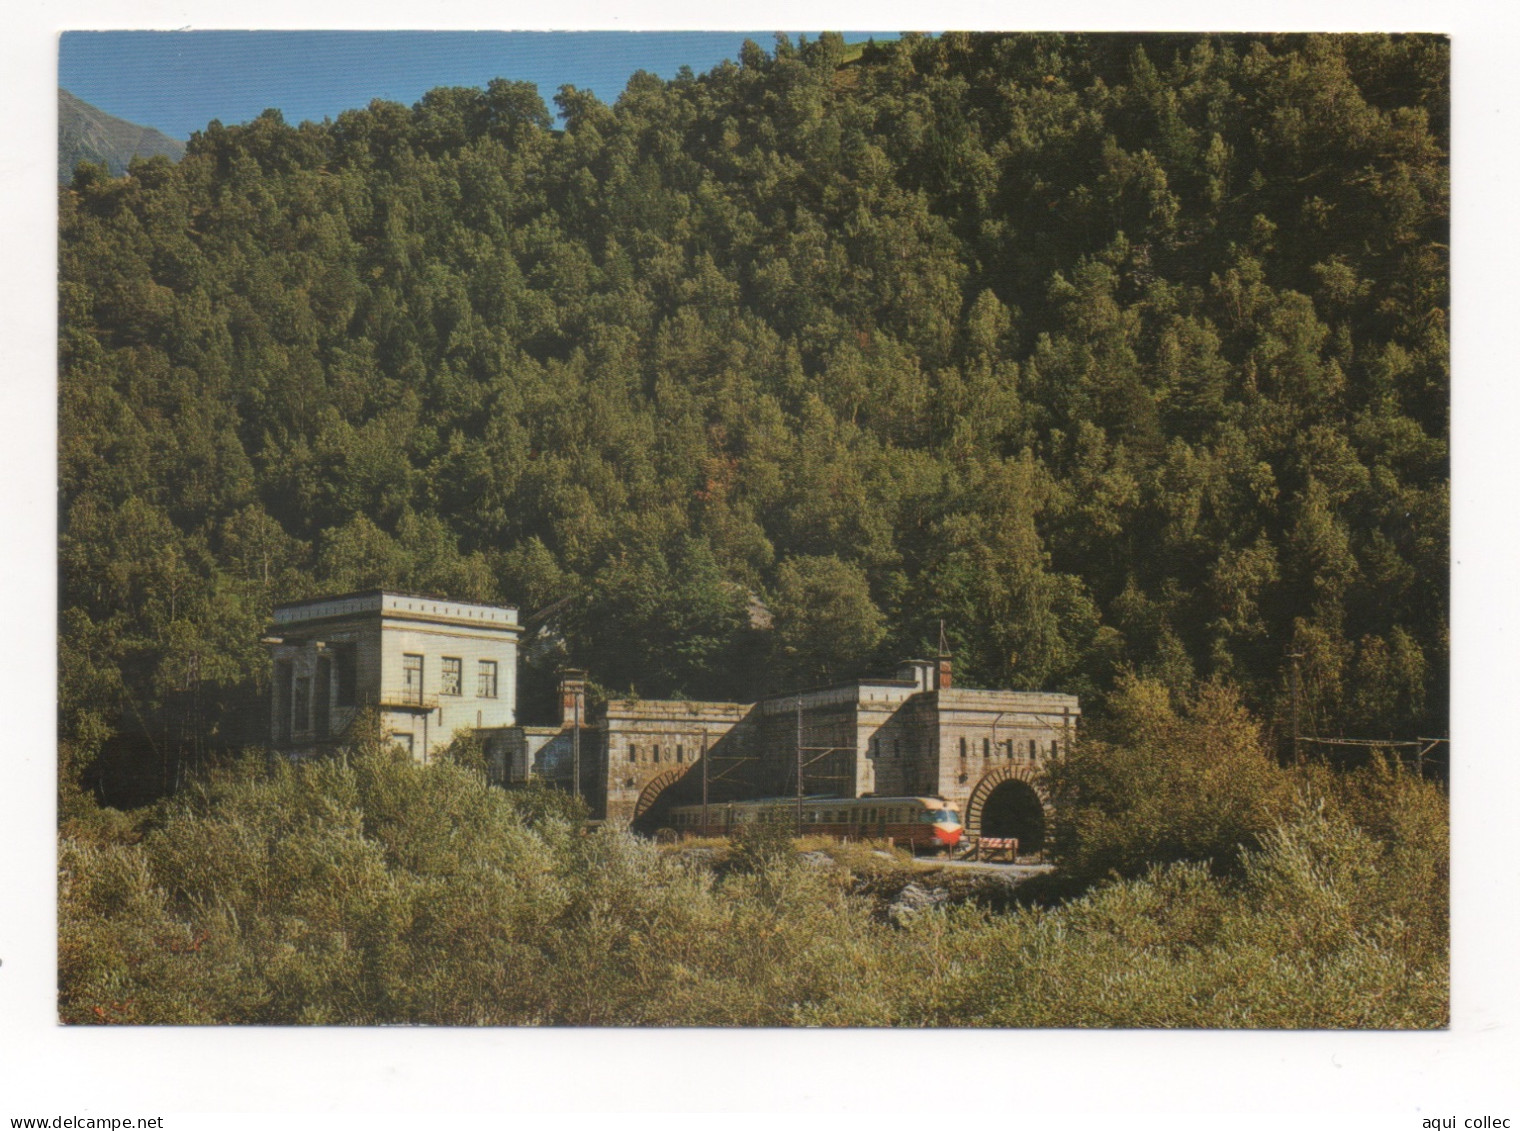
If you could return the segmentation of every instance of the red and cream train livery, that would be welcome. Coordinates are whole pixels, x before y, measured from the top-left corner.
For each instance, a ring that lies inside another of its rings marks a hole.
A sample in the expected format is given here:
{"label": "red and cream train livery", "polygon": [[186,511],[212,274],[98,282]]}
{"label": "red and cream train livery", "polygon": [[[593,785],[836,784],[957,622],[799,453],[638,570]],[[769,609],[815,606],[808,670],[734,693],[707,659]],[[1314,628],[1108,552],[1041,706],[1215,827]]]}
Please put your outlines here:
{"label": "red and cream train livery", "polygon": [[[801,834],[856,839],[889,839],[915,849],[948,849],[961,842],[963,831],[959,814],[941,797],[865,797],[855,798],[804,798],[801,804]],[[796,821],[798,805],[796,798],[775,798],[708,804],[704,824],[702,804],[677,806],[668,811],[665,827],[678,834],[706,836],[729,836],[739,827],[759,820]]]}

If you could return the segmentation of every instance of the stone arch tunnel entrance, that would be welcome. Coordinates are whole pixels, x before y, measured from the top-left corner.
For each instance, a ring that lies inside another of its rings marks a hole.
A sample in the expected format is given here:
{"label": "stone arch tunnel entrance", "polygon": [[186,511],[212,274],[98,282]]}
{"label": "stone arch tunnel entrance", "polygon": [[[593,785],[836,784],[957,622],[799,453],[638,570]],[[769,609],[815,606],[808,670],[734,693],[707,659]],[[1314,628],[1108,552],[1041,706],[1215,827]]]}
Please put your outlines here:
{"label": "stone arch tunnel entrance", "polygon": [[631,825],[633,830],[643,835],[652,835],[667,824],[670,809],[675,805],[687,803],[690,799],[686,795],[689,791],[680,787],[688,767],[682,767],[663,772],[648,782],[641,792],[637,800]]}
{"label": "stone arch tunnel entrance", "polygon": [[982,778],[974,788],[968,800],[965,824],[969,835],[1018,839],[1020,853],[1038,852],[1045,846],[1047,818],[1045,799],[1029,779],[1030,771],[1002,766]]}

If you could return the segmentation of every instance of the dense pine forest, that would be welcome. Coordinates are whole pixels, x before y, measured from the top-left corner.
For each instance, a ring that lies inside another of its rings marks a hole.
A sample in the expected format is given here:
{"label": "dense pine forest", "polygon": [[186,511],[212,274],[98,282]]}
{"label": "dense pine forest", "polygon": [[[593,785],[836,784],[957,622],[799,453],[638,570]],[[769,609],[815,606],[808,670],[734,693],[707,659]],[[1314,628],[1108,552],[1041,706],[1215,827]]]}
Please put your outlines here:
{"label": "dense pine forest", "polygon": [[[60,192],[60,459],[61,1011],[67,1021],[1432,1026],[1446,1019],[1445,793],[1390,763],[1284,768],[1295,693],[1305,734],[1388,739],[1445,734],[1448,693],[1448,42],[1439,36],[944,35],[849,48],[836,36],[743,45],[738,62],[667,81],[640,72],[612,106],[567,86],[547,106],[533,86],[503,79],[291,126],[277,113],[195,134],[182,161],[137,160],[120,179],[86,164]],[[954,891],[940,910],[901,911],[913,869],[878,852],[810,864],[779,840],[672,853],[610,828],[586,836],[564,797],[486,789],[466,742],[439,766],[409,766],[371,740],[330,764],[271,767],[233,754],[264,739],[262,634],[274,602],[376,585],[515,604],[530,621],[522,678],[528,722],[561,664],[588,667],[602,692],[748,700],[779,688],[883,670],[949,636],[959,683],[1081,694],[1087,738],[1050,771],[1059,878],[1016,899]]]}
{"label": "dense pine forest", "polygon": [[1288,731],[1289,652],[1300,652],[1304,731],[1398,738],[1445,733],[1448,641],[1447,42],[1438,36],[946,35],[847,49],[836,36],[742,48],[738,62],[667,81],[639,72],[612,106],[568,86],[554,96],[563,129],[530,84],[430,90],[414,107],[378,101],[320,124],[288,125],[277,112],[194,134],[183,161],[139,160],[122,179],[84,165],[61,195],[61,729],[76,763],[152,765],[159,791],[210,750],[259,739],[260,636],[273,601],[379,585],[543,608],[527,693],[567,661],[619,692],[731,698],[883,668],[931,645],[943,618],[965,683],[1075,691],[1098,716],[1117,677],[1136,673],[1185,698],[1204,680],[1230,684],[1279,737]]}

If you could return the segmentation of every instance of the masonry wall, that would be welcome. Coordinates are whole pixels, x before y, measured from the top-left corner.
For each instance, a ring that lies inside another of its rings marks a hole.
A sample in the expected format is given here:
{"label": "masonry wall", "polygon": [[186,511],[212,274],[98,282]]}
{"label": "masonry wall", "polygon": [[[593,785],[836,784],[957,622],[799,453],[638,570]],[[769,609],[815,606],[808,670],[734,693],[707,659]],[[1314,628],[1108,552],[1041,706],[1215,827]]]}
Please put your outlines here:
{"label": "masonry wall", "polygon": [[642,792],[660,778],[673,785],[695,771],[700,775],[700,758],[705,744],[713,763],[730,764],[740,753],[739,736],[734,734],[750,710],[747,704],[685,701],[617,700],[607,702],[604,713],[597,720],[605,753],[602,812],[609,819],[632,821]]}
{"label": "masonry wall", "polygon": [[939,755],[935,792],[962,809],[978,782],[999,767],[1039,770],[1063,744],[1073,739],[1080,710],[1076,696],[1048,693],[956,689],[936,692],[936,732]]}
{"label": "masonry wall", "polygon": [[[378,686],[381,650],[379,624],[373,620],[350,618],[324,621],[285,633],[284,643],[272,647],[273,670],[270,719],[271,742],[279,748],[309,749],[320,743],[343,740],[355,716],[367,702],[363,689]],[[350,704],[339,703],[337,664],[340,652],[350,648],[354,664],[354,693]],[[320,686],[325,664],[328,683],[326,727],[322,726]],[[315,645],[319,640],[325,647],[320,652]]]}
{"label": "masonry wall", "polygon": [[[377,682],[381,704],[398,704],[407,698],[405,667],[407,655],[421,656],[421,702],[431,709],[422,712],[390,709],[384,711],[386,726],[394,737],[410,736],[409,744],[418,758],[447,743],[457,730],[511,726],[515,721],[516,641],[488,630],[426,625],[387,618],[381,637],[380,675]],[[496,695],[480,695],[482,662],[495,664]],[[449,693],[445,686],[445,660],[457,661],[456,693]]]}
{"label": "masonry wall", "polygon": [[[275,637],[270,642],[274,676],[270,718],[273,745],[298,757],[345,740],[354,716],[367,707],[378,707],[384,732],[423,760],[459,730],[508,726],[514,722],[518,628],[515,609],[455,602],[377,590],[277,607],[274,612]],[[421,684],[406,687],[406,655],[420,656]],[[494,680],[482,680],[483,664],[494,663]]]}
{"label": "masonry wall", "polygon": [[492,784],[511,785],[524,783],[536,774],[540,774],[547,760],[543,756],[543,751],[560,733],[560,728],[510,726],[479,731],[487,761],[488,777]]}

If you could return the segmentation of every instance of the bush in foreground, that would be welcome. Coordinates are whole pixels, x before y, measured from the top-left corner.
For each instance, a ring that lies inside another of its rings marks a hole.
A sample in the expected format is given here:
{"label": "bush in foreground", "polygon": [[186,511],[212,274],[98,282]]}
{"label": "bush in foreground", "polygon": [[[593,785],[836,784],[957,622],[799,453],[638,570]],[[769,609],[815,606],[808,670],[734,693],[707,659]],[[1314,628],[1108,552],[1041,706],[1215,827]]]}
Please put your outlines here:
{"label": "bush in foreground", "polygon": [[211,774],[120,836],[113,821],[75,821],[60,851],[60,1016],[70,1023],[741,1025],[1248,1026],[1438,1027],[1447,1019],[1444,806],[1438,790],[1387,767],[1328,784],[1323,803],[1302,798],[1222,875],[1201,863],[1179,863],[1099,886],[1059,908],[993,912],[967,901],[899,917],[882,916],[879,895],[848,867],[818,867],[785,843],[741,846],[730,861],[666,850],[612,826],[587,834],[536,796],[491,789],[471,770],[446,763],[423,767],[373,747],[342,761],[294,765],[249,761]]}
{"label": "bush in foreground", "polygon": [[1222,685],[1203,684],[1192,701],[1177,709],[1167,688],[1156,682],[1131,677],[1122,680],[1112,702],[1111,741],[1085,741],[1068,749],[1047,770],[1047,783],[1055,809],[1054,842],[1055,856],[1067,873],[1086,880],[1136,876],[1158,863],[1207,860],[1219,874],[1236,869],[1243,850],[1259,846],[1262,836],[1286,815],[1292,798],[1292,782],[1270,759],[1257,724],[1232,690]]}

